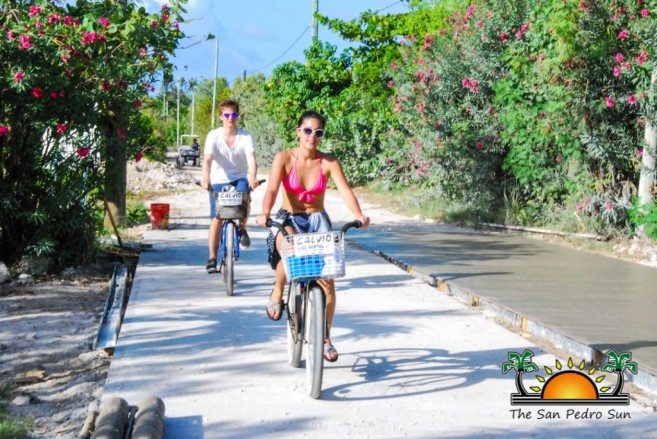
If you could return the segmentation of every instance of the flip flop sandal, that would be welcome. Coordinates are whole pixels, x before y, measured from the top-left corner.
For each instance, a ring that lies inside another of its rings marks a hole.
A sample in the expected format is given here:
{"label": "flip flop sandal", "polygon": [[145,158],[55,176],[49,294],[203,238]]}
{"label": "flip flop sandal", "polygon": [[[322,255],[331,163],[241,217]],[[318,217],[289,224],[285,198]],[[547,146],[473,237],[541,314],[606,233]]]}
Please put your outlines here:
{"label": "flip flop sandal", "polygon": [[[274,302],[271,298],[271,293],[270,298],[267,303],[266,307],[266,311],[267,315],[271,320],[276,321],[281,320],[283,313],[283,302],[282,298],[279,302]],[[279,313],[277,319],[271,316],[276,313]],[[272,312],[270,315],[270,310]]]}
{"label": "flip flop sandal", "polygon": [[323,354],[326,361],[331,362],[336,362],[338,359],[338,353],[334,346],[329,342],[327,340],[324,345],[324,349]]}

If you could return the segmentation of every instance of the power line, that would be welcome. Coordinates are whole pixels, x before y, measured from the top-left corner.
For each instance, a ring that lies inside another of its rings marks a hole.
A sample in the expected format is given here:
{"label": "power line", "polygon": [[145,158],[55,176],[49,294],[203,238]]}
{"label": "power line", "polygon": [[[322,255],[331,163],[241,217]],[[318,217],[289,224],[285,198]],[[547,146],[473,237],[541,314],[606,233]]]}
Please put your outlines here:
{"label": "power line", "polygon": [[394,6],[399,3],[404,3],[404,2],[408,3],[408,0],[399,0],[395,2],[374,12],[376,14],[378,14],[380,12],[390,8]]}
{"label": "power line", "polygon": [[282,53],[275,59],[268,64],[256,70],[255,73],[258,73],[265,69],[273,64],[281,58],[299,41],[311,27],[309,24],[294,42]]}
{"label": "power line", "polygon": [[[272,61],[266,65],[255,70],[255,73],[258,73],[265,69],[273,64],[281,58],[300,40],[311,27],[312,26],[307,26],[303,31],[287,49],[276,58]],[[404,2],[408,3],[408,0],[398,0],[393,3],[374,12],[376,15],[380,12],[388,9],[394,6],[399,3],[404,3]]]}

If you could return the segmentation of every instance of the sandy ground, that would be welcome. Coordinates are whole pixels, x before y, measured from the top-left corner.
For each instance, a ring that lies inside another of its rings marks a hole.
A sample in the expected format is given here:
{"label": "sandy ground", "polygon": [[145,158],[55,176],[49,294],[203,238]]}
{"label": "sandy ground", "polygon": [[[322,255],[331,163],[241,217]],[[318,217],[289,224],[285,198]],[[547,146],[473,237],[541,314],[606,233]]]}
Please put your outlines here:
{"label": "sandy ground", "polygon": [[[77,269],[69,269],[57,278],[29,279],[13,279],[0,286],[0,383],[9,386],[9,407],[11,412],[28,419],[31,424],[30,431],[33,438],[77,438],[82,430],[88,415],[98,409],[111,358],[111,352],[92,349],[109,286],[109,274],[101,272],[91,273]],[[127,185],[131,191],[158,190],[167,194],[157,197],[157,202],[175,201],[176,208],[184,211],[187,192],[200,190],[194,183],[200,176],[200,168],[186,167],[184,172],[173,165],[152,164],[144,161],[130,166]],[[361,198],[364,210],[372,219],[373,224],[395,224],[403,228],[430,228],[433,223],[419,218],[410,218],[366,202]],[[630,259],[657,267],[657,246],[627,243],[617,246],[617,256]],[[129,232],[138,236],[149,225],[143,225]]]}

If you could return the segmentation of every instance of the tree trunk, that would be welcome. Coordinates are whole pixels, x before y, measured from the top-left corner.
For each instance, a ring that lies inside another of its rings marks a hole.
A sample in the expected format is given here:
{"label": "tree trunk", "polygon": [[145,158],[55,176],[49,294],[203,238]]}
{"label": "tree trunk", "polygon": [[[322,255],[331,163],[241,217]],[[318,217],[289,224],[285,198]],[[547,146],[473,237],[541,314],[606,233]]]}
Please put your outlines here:
{"label": "tree trunk", "polygon": [[[105,198],[108,204],[110,212],[116,224],[121,225],[125,224],[126,214],[127,167],[126,153],[124,148],[121,144],[117,142],[110,147],[106,162],[105,191]],[[106,212],[105,219],[105,226],[111,230],[112,226],[109,218]]]}
{"label": "tree trunk", "polygon": [[[638,190],[639,202],[642,207],[654,201],[654,193],[656,169],[657,143],[657,126],[653,113],[652,117],[647,118],[644,137],[646,142],[643,152],[641,164],[641,170]],[[653,89],[657,84],[657,69],[652,74],[651,84]],[[646,237],[643,226],[640,226],[637,231],[639,236],[643,238]]]}

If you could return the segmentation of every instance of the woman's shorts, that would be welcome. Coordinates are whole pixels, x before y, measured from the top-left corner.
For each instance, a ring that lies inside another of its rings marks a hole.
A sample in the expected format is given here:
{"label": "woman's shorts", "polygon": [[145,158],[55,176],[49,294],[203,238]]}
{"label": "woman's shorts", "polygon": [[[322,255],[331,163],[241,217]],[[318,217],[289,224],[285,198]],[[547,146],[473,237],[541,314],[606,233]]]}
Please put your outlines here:
{"label": "woman's shorts", "polygon": [[[301,213],[293,214],[281,208],[276,214],[274,221],[285,226],[291,225],[296,233],[304,233],[327,232],[332,231],[331,221],[327,213],[324,211],[312,213]],[[268,254],[268,260],[271,267],[275,270],[281,257],[275,245],[276,240],[276,236],[279,231],[276,227],[272,226],[267,240]]]}

